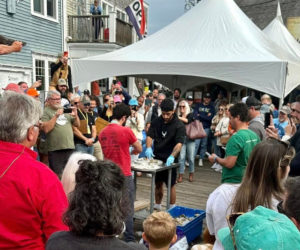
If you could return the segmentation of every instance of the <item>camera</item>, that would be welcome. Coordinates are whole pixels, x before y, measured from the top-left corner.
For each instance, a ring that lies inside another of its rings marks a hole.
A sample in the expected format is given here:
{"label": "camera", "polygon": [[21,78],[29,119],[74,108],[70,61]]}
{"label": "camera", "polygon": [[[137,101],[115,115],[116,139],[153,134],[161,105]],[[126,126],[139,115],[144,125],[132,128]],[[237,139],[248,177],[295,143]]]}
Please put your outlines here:
{"label": "camera", "polygon": [[85,94],[83,95],[90,95],[90,91],[87,89],[86,90],[85,89],[83,93]]}
{"label": "camera", "polygon": [[64,108],[64,113],[72,113],[73,109],[71,108]]}

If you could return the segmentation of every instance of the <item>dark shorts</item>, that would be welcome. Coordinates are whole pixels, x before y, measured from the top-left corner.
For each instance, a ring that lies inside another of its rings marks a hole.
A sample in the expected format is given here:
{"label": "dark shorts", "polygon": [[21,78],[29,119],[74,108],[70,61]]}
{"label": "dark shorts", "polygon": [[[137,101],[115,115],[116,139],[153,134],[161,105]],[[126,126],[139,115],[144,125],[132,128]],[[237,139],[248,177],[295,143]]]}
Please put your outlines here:
{"label": "dark shorts", "polygon": [[[155,180],[155,183],[159,183],[164,182],[167,186],[168,184],[168,170],[163,170],[165,171],[157,172]],[[175,185],[176,184],[177,174],[177,169],[175,168],[172,169],[171,178],[171,186]]]}

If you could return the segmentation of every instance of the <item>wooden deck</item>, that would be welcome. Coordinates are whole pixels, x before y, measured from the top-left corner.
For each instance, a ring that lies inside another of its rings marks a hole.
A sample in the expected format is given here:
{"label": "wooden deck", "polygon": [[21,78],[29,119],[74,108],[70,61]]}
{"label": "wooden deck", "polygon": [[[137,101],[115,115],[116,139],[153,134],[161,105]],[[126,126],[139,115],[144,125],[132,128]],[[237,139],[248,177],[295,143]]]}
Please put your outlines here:
{"label": "wooden deck", "polygon": [[[203,168],[198,166],[198,160],[195,161],[195,166],[194,181],[189,183],[188,178],[188,167],[186,168],[183,182],[176,185],[176,195],[177,193],[176,205],[205,210],[206,204],[207,199],[209,195],[216,187],[220,185],[221,179],[221,173],[214,171],[211,167],[212,164],[205,160]],[[137,200],[150,200],[150,196],[151,178],[147,177],[144,175],[140,177],[137,177],[137,187],[136,196]],[[165,210],[166,202],[166,187],[164,190],[164,196],[162,205]]]}

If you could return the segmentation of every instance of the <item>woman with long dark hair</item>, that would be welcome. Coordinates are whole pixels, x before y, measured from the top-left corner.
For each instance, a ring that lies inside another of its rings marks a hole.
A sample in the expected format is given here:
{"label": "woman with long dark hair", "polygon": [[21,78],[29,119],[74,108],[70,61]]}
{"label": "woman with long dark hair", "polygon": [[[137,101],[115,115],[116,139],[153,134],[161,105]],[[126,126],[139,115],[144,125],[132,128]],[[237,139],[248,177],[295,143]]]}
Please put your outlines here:
{"label": "woman with long dark hair", "polygon": [[[289,166],[291,160],[295,154],[294,148],[289,146],[289,144],[272,138],[268,138],[255,146],[250,156],[246,170],[241,184],[224,183],[211,193],[207,201],[206,210],[207,215],[206,218],[209,231],[211,235],[216,235],[220,228],[227,227],[226,215],[228,215],[234,212],[247,212],[254,209],[258,206],[263,206],[277,211],[277,205],[284,197],[284,183],[288,175],[290,167]],[[222,245],[217,239],[214,246],[214,249],[223,249]]]}
{"label": "woman with long dark hair", "polygon": [[125,243],[117,238],[125,229],[124,221],[126,217],[127,209],[127,197],[125,189],[125,178],[118,166],[112,162],[108,161],[94,161],[86,160],[80,162],[79,168],[75,175],[76,187],[69,197],[69,207],[63,218],[64,223],[69,226],[70,232],[64,231],[54,233],[47,242],[46,250],[90,249],[146,249],[142,246],[134,243]]}

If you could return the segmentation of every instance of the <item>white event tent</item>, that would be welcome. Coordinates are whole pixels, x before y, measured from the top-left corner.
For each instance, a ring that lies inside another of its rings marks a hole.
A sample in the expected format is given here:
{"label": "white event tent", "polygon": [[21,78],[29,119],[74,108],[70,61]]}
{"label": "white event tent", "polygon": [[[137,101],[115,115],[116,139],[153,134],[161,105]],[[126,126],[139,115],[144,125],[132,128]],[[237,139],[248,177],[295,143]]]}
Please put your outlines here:
{"label": "white event tent", "polygon": [[300,66],[289,52],[281,48],[269,39],[240,9],[233,0],[202,0],[192,9],[163,29],[143,40],[126,47],[110,53],[79,59],[73,61],[73,74],[75,82],[81,84],[95,80],[115,76],[143,76],[150,79],[160,77],[168,81],[166,85],[171,88],[178,87],[190,87],[197,82],[205,82],[205,79],[214,79],[237,84],[264,92],[280,98],[284,97],[298,85],[296,80],[300,73]]}
{"label": "white event tent", "polygon": [[277,15],[276,17],[263,31],[268,37],[278,45],[287,51],[293,56],[294,56],[294,59],[300,61],[300,45],[284,25],[282,17],[281,12],[280,4],[278,2]]}

